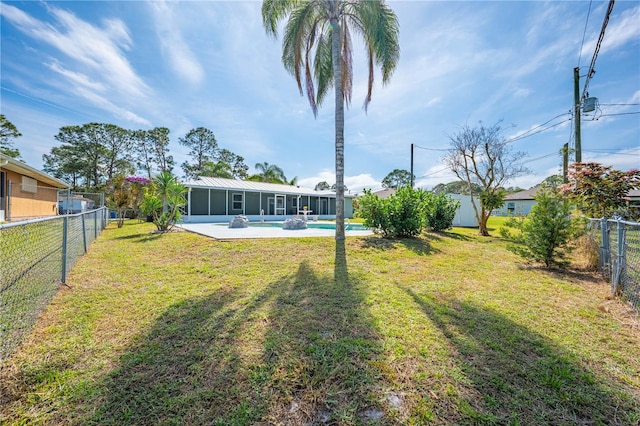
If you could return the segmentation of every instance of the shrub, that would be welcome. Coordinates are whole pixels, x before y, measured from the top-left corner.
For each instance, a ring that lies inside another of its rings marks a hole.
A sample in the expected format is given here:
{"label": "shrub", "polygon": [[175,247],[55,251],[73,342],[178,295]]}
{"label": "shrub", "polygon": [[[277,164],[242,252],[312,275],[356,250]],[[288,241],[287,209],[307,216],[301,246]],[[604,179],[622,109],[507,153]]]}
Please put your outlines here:
{"label": "shrub", "polygon": [[629,190],[640,188],[640,171],[634,169],[627,171],[621,171],[593,162],[586,163],[574,163],[569,172],[569,183],[561,187],[568,198],[575,202],[579,210],[589,217],[595,218],[610,217],[617,212],[629,216],[629,212],[624,211],[629,201],[627,197]]}
{"label": "shrub", "polygon": [[420,234],[423,229],[426,192],[420,189],[413,189],[409,187],[402,187],[394,194],[385,199],[381,199],[377,196],[372,194],[370,190],[365,190],[364,194],[358,198],[358,206],[357,215],[365,220],[363,224],[386,237],[412,237]]}
{"label": "shrub", "polygon": [[133,210],[136,214],[140,207],[145,186],[151,182],[148,179],[140,177],[125,177],[119,174],[107,182],[106,189],[106,202],[108,207],[116,212],[117,224],[118,228],[122,228],[125,217],[128,210]]}
{"label": "shrub", "polygon": [[150,185],[146,186],[144,192],[144,199],[142,203],[141,208],[144,213],[153,217],[153,221],[159,231],[168,231],[181,219],[180,208],[185,205],[187,201],[185,197],[186,189],[177,179],[168,172],[163,172],[154,178]]}
{"label": "shrub", "polygon": [[537,192],[535,197],[536,203],[532,208],[528,217],[519,219],[512,218],[505,225],[518,229],[521,233],[512,233],[504,227],[500,231],[503,237],[508,238],[517,243],[507,246],[509,250],[525,258],[544,263],[546,267],[556,264],[561,265],[566,263],[563,259],[570,250],[569,244],[576,235],[577,231],[575,224],[571,217],[571,204],[552,189],[544,187]]}
{"label": "shrub", "polygon": [[442,193],[439,194],[427,193],[425,210],[426,214],[425,219],[425,223],[426,227],[433,231],[443,231],[452,228],[456,211],[460,205],[459,201],[453,200],[449,195]]}

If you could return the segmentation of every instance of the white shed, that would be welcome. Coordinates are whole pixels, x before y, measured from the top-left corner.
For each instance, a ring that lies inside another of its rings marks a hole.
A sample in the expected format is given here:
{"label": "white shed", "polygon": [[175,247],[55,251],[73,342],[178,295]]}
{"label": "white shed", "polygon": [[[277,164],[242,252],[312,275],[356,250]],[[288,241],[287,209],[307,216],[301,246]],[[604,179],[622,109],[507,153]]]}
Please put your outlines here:
{"label": "white shed", "polygon": [[[457,194],[447,194],[454,200],[459,201],[460,205],[456,211],[453,222],[453,226],[462,227],[478,227],[478,222],[471,201],[471,196],[467,195]],[[477,204],[480,201],[475,200]]]}

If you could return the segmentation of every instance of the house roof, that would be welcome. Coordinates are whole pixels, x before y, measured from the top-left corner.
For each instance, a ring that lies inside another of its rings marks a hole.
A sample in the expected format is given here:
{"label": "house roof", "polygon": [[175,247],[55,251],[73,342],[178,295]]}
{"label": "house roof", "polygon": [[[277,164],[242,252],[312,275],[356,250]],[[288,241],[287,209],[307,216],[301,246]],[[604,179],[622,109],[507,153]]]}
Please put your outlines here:
{"label": "house roof", "polygon": [[396,193],[396,189],[394,188],[382,188],[382,189],[372,192],[373,195],[377,195],[380,199],[384,199]]}
{"label": "house roof", "polygon": [[[517,201],[528,200],[534,200],[535,195],[539,188],[540,187],[535,187],[530,189],[510,194],[505,197],[505,200]],[[632,198],[640,198],[640,190],[630,190],[627,195]]]}
{"label": "house roof", "polygon": [[[335,198],[336,193],[330,190],[318,191],[309,188],[293,185],[268,183],[233,179],[229,179],[210,177],[200,177],[199,179],[190,181],[182,182],[188,188],[200,188],[230,190],[236,190],[254,192],[264,192],[282,194],[300,195],[309,196],[317,196]],[[344,194],[348,198],[353,198],[354,196],[350,194]]]}
{"label": "house roof", "polygon": [[21,161],[15,159],[4,154],[0,153],[0,168],[4,170],[8,170],[37,180],[51,186],[58,188],[70,188],[69,184],[34,168]]}
{"label": "house roof", "polygon": [[521,191],[514,193],[508,194],[505,198],[505,200],[534,200],[534,197],[539,188],[535,187],[530,189]]}

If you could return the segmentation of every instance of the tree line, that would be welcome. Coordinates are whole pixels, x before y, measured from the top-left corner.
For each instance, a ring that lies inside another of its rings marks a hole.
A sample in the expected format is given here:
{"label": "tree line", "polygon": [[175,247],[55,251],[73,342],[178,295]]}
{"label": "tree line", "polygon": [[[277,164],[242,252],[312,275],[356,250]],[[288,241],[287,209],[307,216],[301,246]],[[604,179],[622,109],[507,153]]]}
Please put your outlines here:
{"label": "tree line", "polygon": [[[60,144],[52,148],[49,153],[43,155],[43,171],[70,184],[74,191],[96,192],[104,191],[115,178],[140,175],[150,180],[157,176],[168,174],[175,175],[176,162],[169,149],[170,131],[167,127],[157,127],[150,130],[129,130],[113,124],[92,122],[81,125],[62,127],[54,137]],[[188,180],[197,179],[204,176],[296,185],[297,177],[289,180],[282,169],[276,165],[265,162],[255,164],[256,174],[248,175],[249,167],[242,156],[219,146],[214,133],[207,128],[197,127],[178,139],[179,143],[189,149],[188,153],[189,159],[181,164],[184,178]],[[0,115],[0,152],[21,161],[20,151],[14,145],[14,140],[21,136],[16,126],[7,119],[5,115]]]}
{"label": "tree line", "polygon": [[[107,182],[117,176],[129,176],[141,173],[151,180],[154,176],[166,173],[174,174],[176,163],[169,150],[170,130],[165,127],[157,127],[150,130],[129,130],[110,123],[89,123],[78,126],[63,126],[54,138],[61,144],[52,148],[49,154],[43,155],[44,171],[69,183],[74,190],[94,191],[103,189]],[[244,162],[244,158],[226,149],[220,148],[212,131],[203,127],[190,130],[184,137],[179,138],[179,143],[189,148],[190,161],[186,161],[181,164],[186,179],[194,179],[204,175],[241,179],[247,177],[248,167]]]}

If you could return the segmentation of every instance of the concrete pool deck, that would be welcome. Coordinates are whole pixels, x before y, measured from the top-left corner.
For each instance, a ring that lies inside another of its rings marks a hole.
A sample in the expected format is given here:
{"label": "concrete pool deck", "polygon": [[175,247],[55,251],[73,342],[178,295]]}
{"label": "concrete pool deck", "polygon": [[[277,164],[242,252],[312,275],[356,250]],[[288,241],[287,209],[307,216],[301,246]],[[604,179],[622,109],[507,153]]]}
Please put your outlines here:
{"label": "concrete pool deck", "polygon": [[[274,238],[286,238],[327,237],[335,237],[335,229],[325,229],[309,228],[302,230],[286,230],[276,227],[258,227],[236,228],[228,228],[228,224],[196,223],[176,225],[185,230],[221,240],[237,239]],[[371,230],[348,230],[344,232],[347,237],[352,236],[366,236],[374,234]]]}

